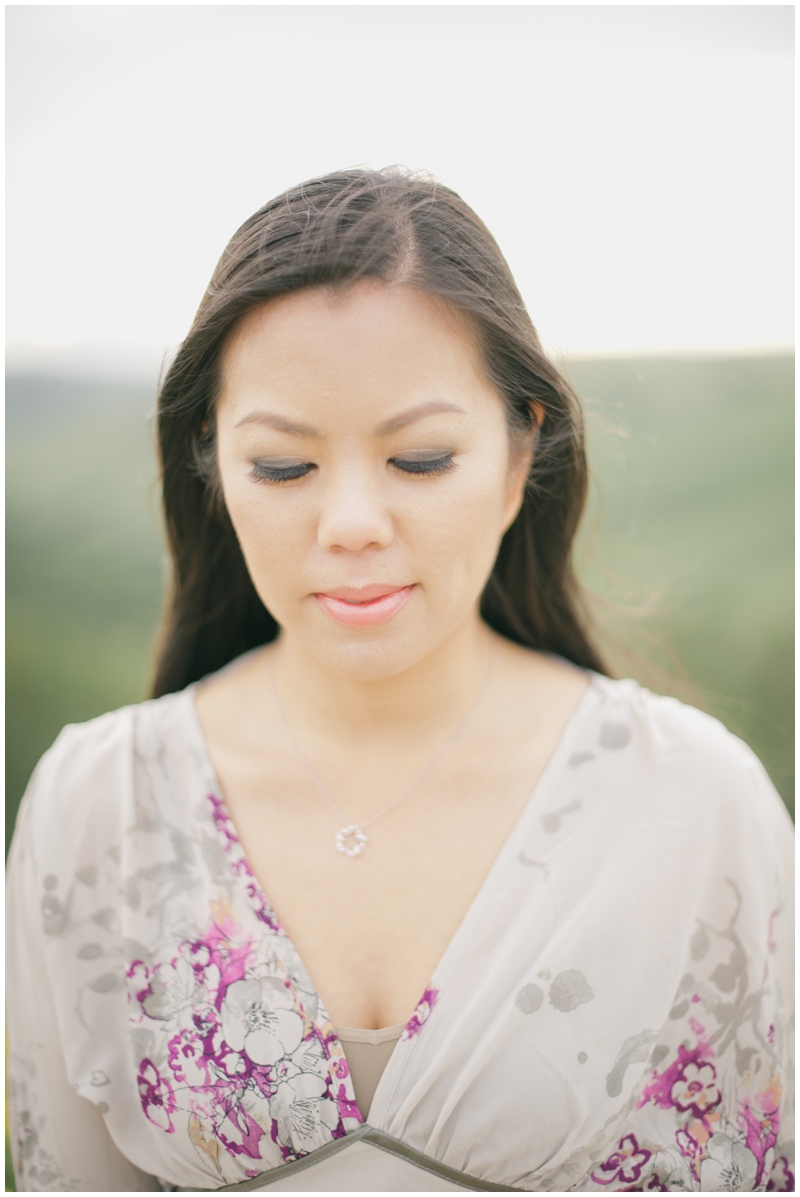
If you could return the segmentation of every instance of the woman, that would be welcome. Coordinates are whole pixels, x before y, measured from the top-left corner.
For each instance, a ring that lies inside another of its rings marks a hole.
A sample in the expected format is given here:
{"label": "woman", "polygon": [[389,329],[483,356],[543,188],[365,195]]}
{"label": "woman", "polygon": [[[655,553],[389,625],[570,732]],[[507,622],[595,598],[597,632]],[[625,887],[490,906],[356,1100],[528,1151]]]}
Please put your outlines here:
{"label": "woman", "polygon": [[312,181],[267,204],[232,238],[160,393],[159,424],[165,512],[175,577],[153,700],[65,730],[32,777],[13,845],[9,895],[13,1138],[20,1187],[34,1190],[261,1189],[313,1191],[792,1189],[788,1101],[790,986],[789,821],[762,768],[747,748],[706,715],[607,676],[586,630],[569,556],[587,482],[577,399],[543,353],[505,262],[486,228],[451,190],[403,172],[350,171]]}

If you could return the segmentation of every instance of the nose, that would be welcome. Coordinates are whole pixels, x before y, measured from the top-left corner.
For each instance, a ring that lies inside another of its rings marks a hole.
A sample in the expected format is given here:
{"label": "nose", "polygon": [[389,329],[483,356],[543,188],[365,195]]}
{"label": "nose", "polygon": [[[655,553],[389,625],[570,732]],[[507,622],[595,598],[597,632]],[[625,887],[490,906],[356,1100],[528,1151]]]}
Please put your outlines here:
{"label": "nose", "polygon": [[331,478],[325,490],[319,519],[317,537],[320,547],[328,551],[340,551],[359,552],[370,549],[386,548],[394,538],[393,521],[379,480],[367,475],[366,471],[351,468],[344,469]]}

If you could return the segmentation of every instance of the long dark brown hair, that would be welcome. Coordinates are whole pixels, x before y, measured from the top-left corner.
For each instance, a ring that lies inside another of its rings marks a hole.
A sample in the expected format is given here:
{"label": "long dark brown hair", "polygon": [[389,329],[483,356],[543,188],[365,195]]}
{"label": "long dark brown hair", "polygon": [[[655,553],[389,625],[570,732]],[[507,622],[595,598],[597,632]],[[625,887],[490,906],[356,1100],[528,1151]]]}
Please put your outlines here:
{"label": "long dark brown hair", "polygon": [[535,430],[534,402],[544,414],[520,512],[504,536],[479,606],[484,621],[502,635],[530,648],[555,652],[579,665],[606,672],[589,634],[571,558],[572,543],[585,503],[587,478],[581,410],[573,389],[546,357],[506,262],[488,229],[456,193],[427,177],[395,168],[346,170],[306,182],[266,204],[237,231],[221,257],[190,330],[161,384],[158,407],[158,430],[166,526],[172,561],[171,589],[160,640],[154,690],[156,696],[181,689],[244,652],[275,639],[279,626],[258,597],[220,493],[215,461],[215,411],[222,348],[245,313],[264,301],[309,287],[350,285],[364,278],[399,283],[437,297],[469,317],[479,339],[487,373],[505,400],[511,436]]}

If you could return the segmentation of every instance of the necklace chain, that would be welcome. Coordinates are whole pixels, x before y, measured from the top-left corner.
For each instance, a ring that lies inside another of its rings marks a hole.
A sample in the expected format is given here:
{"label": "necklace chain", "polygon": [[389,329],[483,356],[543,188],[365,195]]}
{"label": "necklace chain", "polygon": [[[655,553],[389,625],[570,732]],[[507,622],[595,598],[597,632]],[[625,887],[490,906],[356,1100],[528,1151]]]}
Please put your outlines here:
{"label": "necklace chain", "polygon": [[336,849],[348,857],[356,857],[364,851],[370,842],[363,830],[384,816],[404,798],[430,770],[471,719],[488,689],[496,665],[497,649],[495,645],[487,674],[477,698],[464,718],[407,786],[380,811],[360,824],[350,823],[347,816],[332,799],[301,747],[289,724],[278,694],[273,662],[270,662],[270,676],[273,694],[278,711],[291,741],[305,769],[330,807],[347,824],[336,834],[335,843]]}

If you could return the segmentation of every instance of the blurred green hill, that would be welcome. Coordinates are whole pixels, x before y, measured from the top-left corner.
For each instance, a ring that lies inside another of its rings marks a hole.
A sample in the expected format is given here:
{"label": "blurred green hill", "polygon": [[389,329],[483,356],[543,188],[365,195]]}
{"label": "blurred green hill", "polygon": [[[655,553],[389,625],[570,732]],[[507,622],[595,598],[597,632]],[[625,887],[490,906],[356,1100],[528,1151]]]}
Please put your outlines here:
{"label": "blurred green hill", "polygon": [[[775,357],[571,361],[565,366],[586,402],[593,494],[578,553],[582,575],[599,598],[595,605],[616,670],[705,706],[753,745],[792,809],[793,648],[792,537],[793,358]],[[7,380],[7,639],[7,834],[31,770],[62,726],[146,697],[166,569],[159,520],[152,419],[155,395],[148,387],[26,376]]]}
{"label": "blurred green hill", "polygon": [[619,675],[631,675],[657,691],[671,693],[711,712],[750,744],[762,760],[792,814],[794,807],[794,359],[790,355],[721,359],[706,358],[567,363],[567,369],[585,404],[593,488],[578,554],[581,577],[601,600],[594,605],[603,628],[609,629],[608,656]]}

